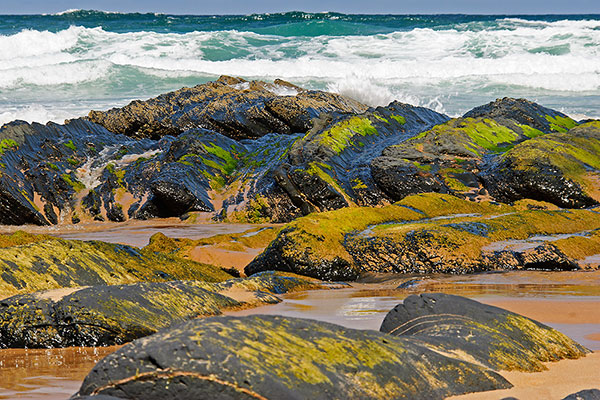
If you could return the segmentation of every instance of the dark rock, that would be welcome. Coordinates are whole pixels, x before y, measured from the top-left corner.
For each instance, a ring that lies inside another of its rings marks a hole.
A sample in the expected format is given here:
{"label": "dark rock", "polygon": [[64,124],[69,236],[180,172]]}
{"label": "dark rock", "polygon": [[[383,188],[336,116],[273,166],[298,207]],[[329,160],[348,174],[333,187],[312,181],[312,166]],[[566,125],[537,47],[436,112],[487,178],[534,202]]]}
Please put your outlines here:
{"label": "dark rock", "polygon": [[482,174],[491,195],[501,201],[510,202],[526,198],[550,202],[562,207],[573,208],[589,207],[599,204],[600,198],[597,194],[597,178],[600,168],[600,155],[598,151],[600,144],[600,123],[592,122],[572,129],[567,133],[546,135],[520,144],[505,154],[498,164],[485,170]]}
{"label": "dark rock", "polygon": [[248,82],[240,78],[223,76],[217,81],[168,93],[146,101],[137,100],[122,108],[116,108],[105,112],[93,111],[89,113],[88,119],[101,125],[113,132],[135,137],[157,139],[166,135],[176,135],[191,128],[202,128],[209,129],[235,139],[254,138],[276,132],[285,134],[307,132],[312,126],[312,119],[323,113],[339,112],[356,113],[365,112],[367,106],[338,94],[306,90],[280,80],[276,81],[272,84],[258,81]]}
{"label": "dark rock", "polygon": [[143,398],[148,400],[170,398],[188,399],[199,398],[222,399],[307,399],[441,399],[453,394],[510,387],[508,382],[495,373],[473,364],[449,358],[429,350],[413,341],[373,332],[348,329],[322,322],[275,316],[251,316],[242,318],[220,317],[192,321],[129,344],[98,363],[84,381],[78,395],[109,395],[124,399]]}
{"label": "dark rock", "polygon": [[600,400],[600,390],[598,389],[586,389],[588,390],[583,390],[565,397],[563,400]]}
{"label": "dark rock", "polygon": [[[522,99],[505,98],[474,109],[461,118],[457,118],[437,126],[410,139],[386,148],[370,165],[372,174],[379,188],[392,199],[397,201],[411,194],[429,192],[450,193],[476,202],[488,194],[501,201],[510,202],[524,198],[548,201],[560,206],[580,208],[596,204],[596,200],[590,199],[584,188],[598,186],[591,180],[580,177],[585,168],[598,169],[598,164],[586,160],[598,158],[595,142],[590,141],[590,129],[577,128],[571,130],[575,135],[584,136],[588,141],[580,140],[576,146],[568,144],[573,134],[562,134],[578,124],[563,114]],[[553,146],[561,136],[565,146]],[[579,172],[580,176],[574,176],[569,167]]]}
{"label": "dark rock", "polygon": [[490,368],[504,370],[539,371],[547,369],[541,362],[555,361],[582,357],[589,351],[566,336],[547,326],[525,317],[493,306],[485,305],[473,300],[458,296],[436,293],[428,293],[419,295],[411,295],[387,314],[379,331],[402,337],[409,337],[426,346],[446,354],[451,354],[460,359],[474,360]]}
{"label": "dark rock", "polygon": [[219,283],[195,281],[147,282],[125,285],[102,286],[56,290],[16,296],[0,301],[0,348],[45,348],[79,346],[102,346],[120,344],[152,334],[163,328],[195,318],[220,314],[222,310],[251,305],[270,304],[281,301],[274,295],[301,289],[333,287],[298,277],[276,275],[271,272],[244,279],[234,279]]}

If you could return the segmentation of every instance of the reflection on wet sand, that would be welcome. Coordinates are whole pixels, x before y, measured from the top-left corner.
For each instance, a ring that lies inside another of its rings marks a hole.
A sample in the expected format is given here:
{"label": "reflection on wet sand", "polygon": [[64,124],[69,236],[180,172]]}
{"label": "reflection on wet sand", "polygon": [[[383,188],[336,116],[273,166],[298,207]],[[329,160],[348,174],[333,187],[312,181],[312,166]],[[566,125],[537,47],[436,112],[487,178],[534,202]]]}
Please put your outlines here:
{"label": "reflection on wet sand", "polygon": [[94,365],[103,357],[117,350],[120,346],[88,348],[81,347],[62,349],[6,349],[0,350],[0,399],[64,399],[69,397],[78,390],[83,379]]}

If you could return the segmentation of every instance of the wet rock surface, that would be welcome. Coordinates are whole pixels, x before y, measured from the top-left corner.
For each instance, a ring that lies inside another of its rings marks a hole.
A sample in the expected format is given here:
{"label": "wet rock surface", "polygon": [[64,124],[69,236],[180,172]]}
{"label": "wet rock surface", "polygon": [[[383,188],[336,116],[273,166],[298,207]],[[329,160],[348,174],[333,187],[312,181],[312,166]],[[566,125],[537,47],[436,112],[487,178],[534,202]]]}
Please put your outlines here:
{"label": "wet rock surface", "polygon": [[196,318],[220,314],[221,310],[276,303],[281,300],[275,295],[297,290],[336,287],[299,277],[278,275],[273,273],[263,273],[244,279],[232,279],[219,283],[198,281],[147,282],[125,285],[99,286],[82,288],[62,289],[15,296],[0,301],[0,348],[48,348],[78,346],[106,346],[125,343],[155,333],[161,329]]}
{"label": "wet rock surface", "polygon": [[0,296],[6,297],[16,294],[50,289],[130,283],[144,281],[167,281],[177,279],[194,279],[212,282],[218,282],[232,277],[219,268],[172,256],[127,246],[94,241],[90,242],[58,239],[53,237],[32,235],[18,232],[12,235],[0,235]]}
{"label": "wet rock surface", "polygon": [[555,361],[582,357],[589,351],[566,336],[551,328],[533,320],[497,307],[482,304],[476,301],[459,296],[437,293],[427,293],[419,295],[411,295],[387,314],[379,330],[396,336],[412,338],[425,346],[461,359],[471,360],[496,370],[540,371],[546,369],[542,362]]}
{"label": "wet rock surface", "polygon": [[[547,270],[570,270],[588,267],[579,261],[598,252],[599,214],[592,210],[548,210],[544,204],[527,203],[510,206],[492,202],[475,203],[449,195],[425,194],[410,196],[395,204],[380,208],[351,208],[303,217],[283,227],[276,238],[245,269],[247,274],[273,269],[292,272],[328,280],[354,280],[367,273],[448,273],[459,274],[493,270],[538,269]],[[531,245],[528,239],[542,233],[546,235],[539,244]],[[526,246],[512,246],[521,243]]]}
{"label": "wet rock surface", "polygon": [[257,81],[249,82],[243,79],[226,76],[222,76],[216,81],[168,93],[146,101],[135,101],[122,108],[116,108],[105,112],[91,111],[87,118],[113,132],[135,137],[158,139],[165,135],[176,135],[192,128],[202,128],[212,130],[234,139],[257,138],[273,132],[288,134],[308,131],[312,126],[312,119],[323,113],[360,113],[366,111],[368,107],[352,99],[336,94],[304,89],[285,81],[277,80],[273,83]]}
{"label": "wet rock surface", "polygon": [[412,340],[375,332],[354,330],[318,321],[274,316],[251,316],[242,318],[230,317],[216,317],[189,322],[132,343],[105,358],[86,376],[78,395],[85,396],[105,395],[125,399],[141,398],[152,399],[174,398],[249,399],[281,398],[294,399],[314,398],[319,399],[441,399],[452,394],[511,387],[509,383],[497,374],[482,367],[433,352]]}

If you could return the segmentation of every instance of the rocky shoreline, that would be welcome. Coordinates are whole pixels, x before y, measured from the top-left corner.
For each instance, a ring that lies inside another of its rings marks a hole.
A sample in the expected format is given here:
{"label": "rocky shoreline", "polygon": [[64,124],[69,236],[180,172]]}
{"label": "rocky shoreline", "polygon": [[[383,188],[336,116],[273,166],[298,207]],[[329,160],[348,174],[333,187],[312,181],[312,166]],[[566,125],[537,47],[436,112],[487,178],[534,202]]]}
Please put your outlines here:
{"label": "rocky shoreline", "polygon": [[[60,124],[30,124],[18,120],[0,127],[0,224],[55,226],[178,217],[182,226],[200,221],[275,224],[203,239],[171,238],[157,232],[145,247],[64,239],[21,231],[0,235],[0,348],[52,348],[72,346],[105,346],[133,342],[99,363],[86,380],[76,398],[184,398],[209,393],[211,398],[437,398],[511,386],[496,370],[543,370],[542,362],[585,356],[587,350],[553,329],[513,313],[455,296],[428,293],[410,297],[388,314],[380,333],[353,330],[314,321],[284,317],[212,317],[224,311],[280,302],[280,294],[311,289],[337,289],[371,274],[464,274],[488,271],[533,270],[573,271],[597,268],[600,251],[600,120],[579,121],[524,99],[503,98],[476,108],[457,118],[398,102],[375,109],[338,94],[304,89],[281,80],[270,83],[223,76],[217,81],[180,90]],[[225,252],[251,253],[252,257],[220,263]]]}

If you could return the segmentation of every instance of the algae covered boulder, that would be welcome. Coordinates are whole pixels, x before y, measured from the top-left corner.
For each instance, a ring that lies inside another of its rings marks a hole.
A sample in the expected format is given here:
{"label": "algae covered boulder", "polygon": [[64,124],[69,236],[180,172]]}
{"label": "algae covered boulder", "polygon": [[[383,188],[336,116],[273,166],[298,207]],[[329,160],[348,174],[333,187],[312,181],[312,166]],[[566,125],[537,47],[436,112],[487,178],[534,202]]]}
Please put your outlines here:
{"label": "algae covered boulder", "polygon": [[162,399],[166,398],[193,399],[199,398],[224,399],[441,399],[454,394],[511,387],[509,383],[502,377],[477,365],[443,356],[407,339],[374,332],[355,330],[317,321],[275,316],[251,316],[247,317],[217,317],[192,321],[129,344],[99,362],[85,379],[78,393],[79,396],[105,395],[123,399]]}
{"label": "algae covered boulder", "polygon": [[596,121],[587,123],[571,129],[566,133],[557,133],[544,136],[519,144],[502,156],[498,165],[485,171],[484,175],[490,194],[501,201],[511,202],[525,198],[547,201],[563,207],[576,208],[595,206],[600,202],[600,188],[598,184],[600,176],[600,122]]}
{"label": "algae covered boulder", "polygon": [[[372,174],[379,187],[394,200],[399,200],[411,194],[429,192],[450,193],[475,200],[483,198],[490,189],[482,174],[482,170],[502,171],[503,167],[498,167],[496,159],[501,155],[521,143],[528,143],[530,139],[558,132],[565,132],[578,124],[564,114],[523,99],[504,98],[476,108],[468,112],[461,118],[456,118],[432,128],[407,140],[388,147],[371,164]],[[505,185],[519,185],[519,183],[508,180]],[[547,152],[551,153],[555,150],[548,147]],[[555,199],[550,197],[548,201],[554,202]],[[537,200],[547,200],[537,196]]]}
{"label": "algae covered boulder", "polygon": [[427,293],[419,295],[411,295],[387,314],[379,330],[395,336],[411,338],[428,347],[464,360],[472,360],[496,370],[542,371],[546,369],[542,362],[554,361],[583,357],[589,351],[566,336],[551,328],[538,322],[503,309],[483,304],[473,300],[458,296],[438,293]]}
{"label": "algae covered boulder", "polygon": [[0,301],[0,348],[45,348],[79,346],[102,346],[120,344],[155,333],[159,330],[191,319],[220,314],[223,310],[277,303],[281,300],[276,295],[299,290],[336,288],[340,285],[327,285],[315,280],[289,275],[281,275],[273,273],[262,273],[246,279],[232,279],[218,283],[195,281],[147,282],[133,284],[61,289],[18,295]]}
{"label": "algae covered boulder", "polygon": [[[385,207],[356,207],[315,214],[300,218],[283,227],[274,240],[244,269],[247,274],[268,270],[288,271],[327,280],[354,280],[368,273],[467,273],[490,270],[536,269],[557,270],[572,270],[587,267],[579,261],[598,253],[598,237],[594,230],[600,228],[600,215],[594,210],[569,210],[549,209],[542,203],[534,203],[509,205],[486,201],[472,202],[450,195],[430,193],[410,196],[401,201]],[[543,234],[544,241],[532,246],[528,238]]]}
{"label": "algae covered boulder", "polygon": [[231,278],[231,276],[219,268],[169,255],[142,250],[130,246],[93,241],[87,242],[72,240],[65,240],[43,235],[38,236],[18,232],[12,235],[0,235],[0,299],[21,293],[29,293],[41,290],[62,288],[130,283],[144,281],[165,281],[179,279],[186,279],[216,282]]}

